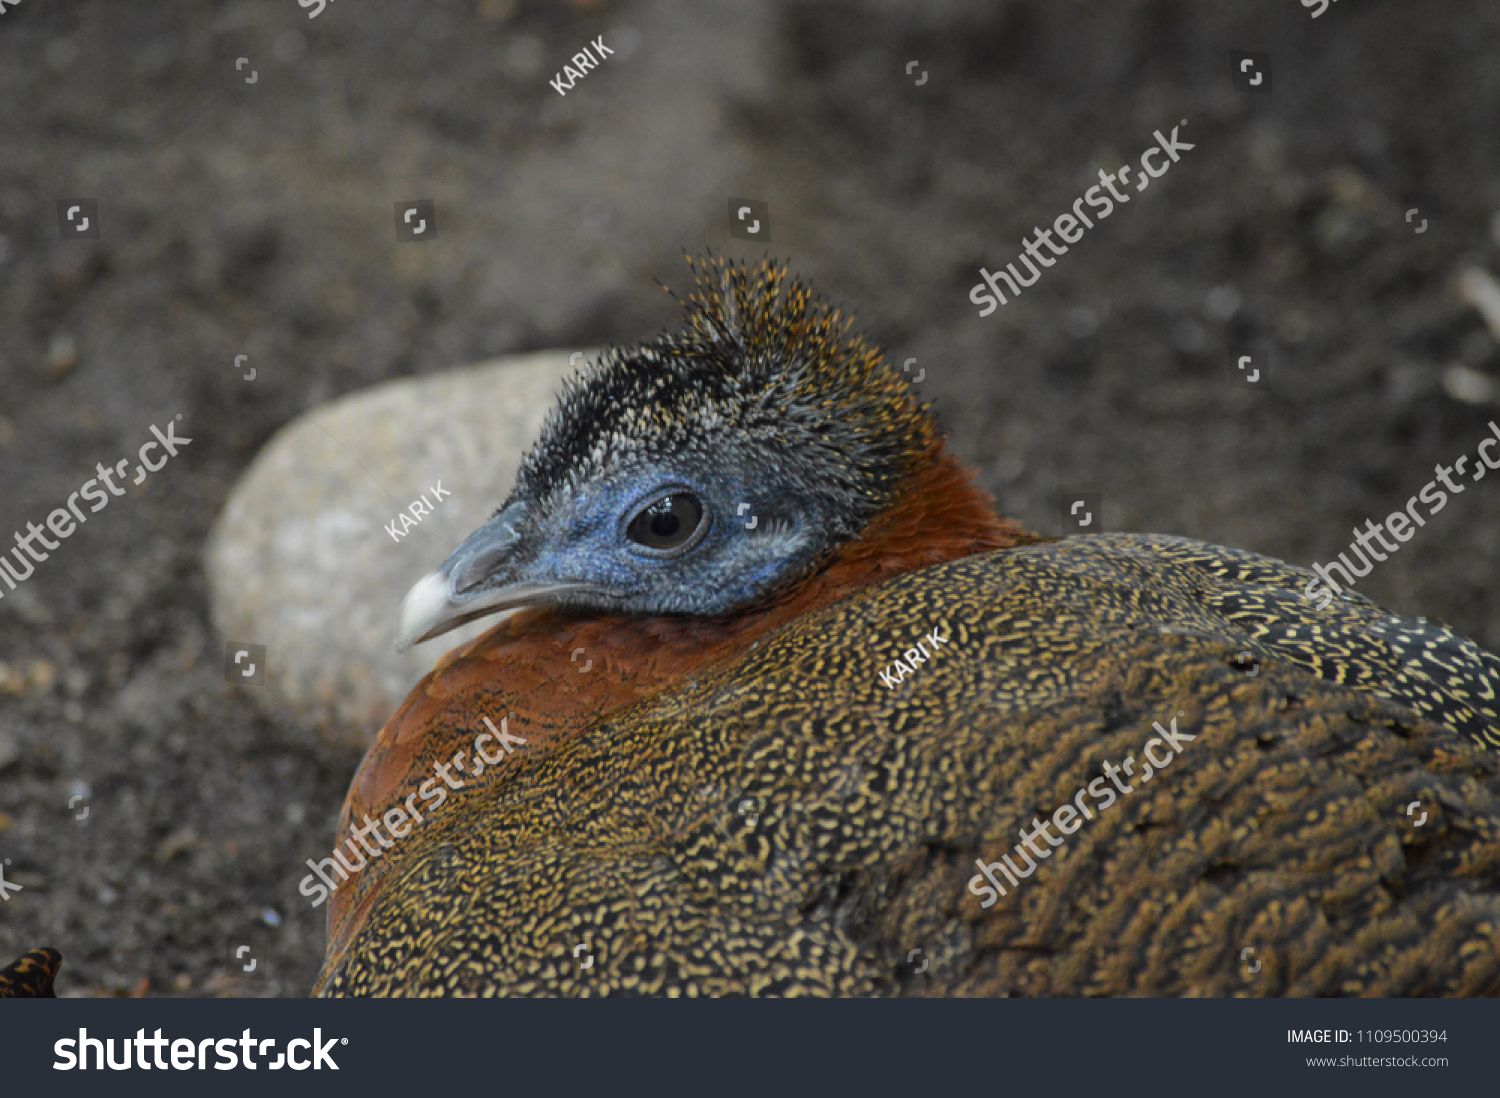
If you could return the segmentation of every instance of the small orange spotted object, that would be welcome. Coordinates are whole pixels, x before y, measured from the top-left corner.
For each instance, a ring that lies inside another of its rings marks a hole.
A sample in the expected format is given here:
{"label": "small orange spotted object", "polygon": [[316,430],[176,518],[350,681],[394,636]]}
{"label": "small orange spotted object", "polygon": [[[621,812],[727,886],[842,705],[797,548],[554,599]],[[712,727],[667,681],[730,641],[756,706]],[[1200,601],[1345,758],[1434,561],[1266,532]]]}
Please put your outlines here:
{"label": "small orange spotted object", "polygon": [[52,984],[62,964],[62,955],[54,949],[45,947],[30,950],[0,972],[0,998],[56,998]]}

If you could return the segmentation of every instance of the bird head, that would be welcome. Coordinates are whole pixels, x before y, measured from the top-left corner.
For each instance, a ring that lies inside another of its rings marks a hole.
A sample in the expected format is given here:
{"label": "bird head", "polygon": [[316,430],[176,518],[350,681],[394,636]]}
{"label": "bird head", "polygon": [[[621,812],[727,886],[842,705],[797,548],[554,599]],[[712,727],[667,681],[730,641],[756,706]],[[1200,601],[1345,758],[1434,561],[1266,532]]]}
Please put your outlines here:
{"label": "bird head", "polygon": [[936,426],[902,380],[841,316],[770,260],[748,268],[716,259],[694,263],[695,280],[682,328],[631,349],[612,349],[578,378],[569,380],[518,472],[514,490],[493,517],[408,593],[401,609],[397,647],[403,650],[481,616],[532,606],[549,606],[614,615],[729,615],[775,599],[860,534],[897,495],[902,481],[937,442]]}

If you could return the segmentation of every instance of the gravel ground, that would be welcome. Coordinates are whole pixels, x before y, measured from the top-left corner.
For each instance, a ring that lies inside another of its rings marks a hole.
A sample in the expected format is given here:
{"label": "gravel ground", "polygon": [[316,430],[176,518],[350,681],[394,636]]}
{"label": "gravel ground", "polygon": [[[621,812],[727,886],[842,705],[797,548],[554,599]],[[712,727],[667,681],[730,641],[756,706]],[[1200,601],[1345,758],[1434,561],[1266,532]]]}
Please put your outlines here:
{"label": "gravel ground", "polygon": [[[357,755],[263,717],[251,689],[225,684],[202,563],[203,540],[237,477],[274,431],[308,408],[390,377],[429,374],[500,354],[640,338],[675,316],[655,281],[683,286],[682,249],[787,257],[912,371],[1004,511],[1045,532],[1060,532],[1062,492],[1100,492],[1104,528],[1189,535],[1309,564],[1344,550],[1357,523],[1385,517],[1488,434],[1500,380],[1495,337],[1452,285],[1466,266],[1500,268],[1500,7],[1482,0],[1350,0],[1317,19],[1289,0],[988,0],[961,4],[333,2],[313,19],[292,0],[23,3],[0,19],[0,537],[42,522],[105,463],[131,454],[170,422],[193,443],[72,533],[0,607],[0,851],[6,880],[24,887],[0,905],[0,960],[45,943],[65,954],[60,994],[304,995],[323,952],[323,916],[295,892],[305,858],[326,852]],[[1500,650],[1500,516],[1493,479],[1470,484],[1359,586],[1390,608],[1441,620]],[[1035,287],[983,319],[967,297],[980,269],[1014,261],[1022,239],[1181,121],[1190,152],[1050,266]],[[436,239],[397,243],[394,204],[417,196],[436,201]],[[1270,53],[1271,94],[1239,91],[1231,81],[1231,48]],[[769,202],[769,245],[730,236],[729,199]],[[615,51],[562,96],[548,82],[598,35]],[[59,199],[95,199],[98,239],[60,239]],[[1236,347],[1272,356],[1272,388],[1252,393],[1234,382]],[[248,942],[266,962],[246,977],[232,958]]]}

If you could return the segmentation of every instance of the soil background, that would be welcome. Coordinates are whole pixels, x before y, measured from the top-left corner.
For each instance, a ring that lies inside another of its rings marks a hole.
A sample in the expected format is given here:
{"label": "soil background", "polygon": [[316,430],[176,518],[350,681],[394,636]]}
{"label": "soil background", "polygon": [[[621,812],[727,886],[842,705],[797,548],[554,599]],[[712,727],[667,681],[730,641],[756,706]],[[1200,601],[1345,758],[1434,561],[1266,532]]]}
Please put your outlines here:
{"label": "soil background", "polygon": [[[503,0],[334,0],[314,17],[293,1],[27,0],[0,15],[0,534],[23,531],[177,415],[190,447],[79,529],[0,605],[0,859],[19,891],[0,905],[0,962],[44,943],[64,952],[60,994],[306,995],[321,960],[325,917],[296,892],[305,858],[325,855],[357,755],[266,719],[249,689],[225,683],[201,557],[205,537],[236,479],[275,431],[308,408],[391,377],[431,374],[504,353],[635,340],[674,322],[676,307],[656,285],[686,286],[683,251],[786,258],[904,364],[1006,513],[1045,533],[1060,533],[1062,492],[1101,492],[1103,529],[1175,533],[1311,564],[1344,550],[1356,525],[1388,515],[1488,434],[1500,406],[1451,396],[1453,367],[1500,384],[1496,339],[1451,285],[1465,265],[1500,266],[1500,7],[1489,0],[1342,0],[1317,19],[1293,0],[989,0],[967,3],[550,3]],[[1394,611],[1438,619],[1500,651],[1498,477],[1471,483],[1359,586]],[[984,319],[967,297],[981,266],[1002,266],[1089,187],[1181,122],[1190,152],[1046,269],[1038,284]],[[394,204],[420,196],[436,201],[436,239],[398,243]],[[728,208],[736,197],[769,202],[769,244],[734,239]],[[96,198],[99,239],[60,240],[58,199]],[[1270,53],[1270,95],[1235,89],[1230,49]],[[561,96],[548,82],[598,35],[615,52]],[[1272,356],[1269,392],[1236,386],[1233,348]],[[266,964],[244,977],[231,950],[253,940]]]}

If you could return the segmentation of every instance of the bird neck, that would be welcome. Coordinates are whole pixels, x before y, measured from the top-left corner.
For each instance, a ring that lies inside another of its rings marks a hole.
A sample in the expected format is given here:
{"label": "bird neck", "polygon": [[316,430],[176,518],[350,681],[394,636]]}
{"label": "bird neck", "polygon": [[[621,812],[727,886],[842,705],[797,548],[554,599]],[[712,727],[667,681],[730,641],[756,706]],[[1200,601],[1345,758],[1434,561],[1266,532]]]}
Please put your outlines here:
{"label": "bird neck", "polygon": [[[608,645],[612,652],[638,651],[654,653],[651,659],[642,661],[643,676],[628,675],[640,690],[649,691],[656,667],[684,670],[686,665],[714,663],[788,621],[905,573],[972,555],[1041,541],[1014,521],[997,516],[993,498],[978,487],[973,476],[935,441],[888,505],[872,519],[864,531],[803,578],[765,604],[722,617],[608,617],[564,614],[545,610],[520,615],[468,646],[475,651],[506,633],[512,641],[526,638],[563,647],[596,641],[605,630],[620,643]],[[671,660],[660,659],[664,649],[671,649]]]}
{"label": "bird neck", "polygon": [[595,716],[664,688],[700,666],[710,666],[734,657],[782,624],[900,575],[967,556],[1040,541],[1014,521],[997,517],[993,498],[979,488],[970,474],[935,441],[895,496],[856,539],[844,545],[809,575],[763,605],[714,619],[688,616],[619,617],[541,609],[524,611],[440,661],[434,675],[441,677],[448,664],[477,655],[497,670],[508,667],[510,675],[533,660],[550,663],[562,657],[575,671],[586,658],[609,669],[609,674],[570,678],[568,697],[552,699],[553,716],[571,710],[576,717]]}
{"label": "bird neck", "polygon": [[977,554],[1042,540],[995,512],[993,498],[979,488],[971,475],[935,441],[895,496],[856,539],[844,545],[809,575],[763,605],[722,617],[708,618],[685,616],[619,617],[541,609],[521,612],[439,662],[438,672],[452,661],[479,653],[512,664],[527,646],[537,654],[585,650],[619,673],[589,680],[589,687],[603,687],[606,679],[614,684],[608,703],[631,701],[699,666],[713,664],[737,653],[780,625],[901,574]]}
{"label": "bird neck", "polygon": [[[872,520],[860,537],[842,548],[809,582],[820,605],[904,573],[984,552],[1040,541],[1014,521],[998,517],[994,499],[978,487],[972,475],[943,449],[941,442],[934,442],[902,485],[895,499]],[[799,588],[787,596],[798,601],[805,595]],[[803,605],[796,612],[801,613],[812,607]]]}

